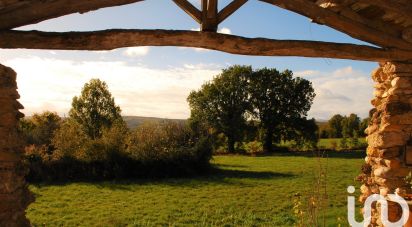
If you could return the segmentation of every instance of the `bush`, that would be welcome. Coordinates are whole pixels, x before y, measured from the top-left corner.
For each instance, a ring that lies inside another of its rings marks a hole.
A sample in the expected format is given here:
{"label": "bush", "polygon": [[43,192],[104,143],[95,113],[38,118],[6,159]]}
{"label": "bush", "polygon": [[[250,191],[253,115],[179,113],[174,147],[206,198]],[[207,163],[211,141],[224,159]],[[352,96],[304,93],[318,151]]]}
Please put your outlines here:
{"label": "bush", "polygon": [[20,121],[19,127],[20,131],[23,136],[24,142],[28,145],[36,145],[40,146],[45,145],[50,145],[54,132],[60,127],[61,119],[56,113],[46,111],[40,114],[35,114],[29,118],[25,118]]}
{"label": "bush", "polygon": [[[196,138],[190,128],[182,124],[171,122],[165,123],[150,123],[144,124],[136,129],[129,138],[128,147],[126,152],[134,159],[140,161],[142,166],[150,170],[153,175],[175,175],[179,173],[192,174],[199,170],[203,170],[209,166],[209,161],[211,157],[212,146],[209,138],[206,137]],[[163,170],[168,168],[168,172]]]}
{"label": "bush", "polygon": [[263,146],[261,142],[257,141],[250,141],[252,142],[244,143],[243,143],[242,147],[246,153],[254,155],[258,154],[263,152]]}
{"label": "bush", "polygon": [[55,133],[52,142],[52,146],[31,146],[26,148],[26,159],[30,167],[29,180],[36,181],[92,180],[139,177],[157,177],[182,176],[198,174],[208,170],[211,157],[212,146],[208,137],[196,137],[188,127],[179,123],[145,124],[130,133],[123,121],[116,122],[112,127],[103,130],[101,138],[92,139],[86,135],[79,124],[67,118]]}

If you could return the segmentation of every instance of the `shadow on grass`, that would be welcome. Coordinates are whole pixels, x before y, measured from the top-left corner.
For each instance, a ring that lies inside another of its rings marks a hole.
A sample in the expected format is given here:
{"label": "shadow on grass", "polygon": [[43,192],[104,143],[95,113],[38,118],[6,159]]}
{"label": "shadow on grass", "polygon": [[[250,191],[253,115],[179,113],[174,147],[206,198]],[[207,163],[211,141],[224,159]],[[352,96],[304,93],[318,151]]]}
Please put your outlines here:
{"label": "shadow on grass", "polygon": [[294,177],[295,175],[287,173],[281,173],[266,171],[256,171],[238,170],[230,169],[212,168],[209,177],[217,179],[225,179],[229,178],[236,179],[246,179],[244,178],[253,179],[264,179],[281,178],[285,178]]}
{"label": "shadow on grass", "polygon": [[257,157],[279,156],[292,157],[316,157],[333,158],[354,159],[362,159],[366,156],[366,152],[364,150],[348,151],[337,151],[325,150],[323,151],[315,151],[295,152],[274,152],[267,154],[262,155]]}
{"label": "shadow on grass", "polygon": [[[295,175],[288,173],[281,173],[266,171],[253,171],[217,168],[213,165],[208,172],[199,176],[175,178],[163,178],[141,179],[123,179],[108,181],[78,181],[56,182],[47,182],[32,184],[37,187],[58,186],[67,186],[73,184],[88,186],[92,186],[103,189],[117,190],[132,191],[134,186],[138,185],[141,186],[160,185],[178,187],[192,187],[196,188],[211,184],[216,185],[235,185],[246,186],[249,184],[242,181],[243,179],[252,180],[259,180],[291,178],[295,177]],[[255,185],[253,182],[251,185]]]}

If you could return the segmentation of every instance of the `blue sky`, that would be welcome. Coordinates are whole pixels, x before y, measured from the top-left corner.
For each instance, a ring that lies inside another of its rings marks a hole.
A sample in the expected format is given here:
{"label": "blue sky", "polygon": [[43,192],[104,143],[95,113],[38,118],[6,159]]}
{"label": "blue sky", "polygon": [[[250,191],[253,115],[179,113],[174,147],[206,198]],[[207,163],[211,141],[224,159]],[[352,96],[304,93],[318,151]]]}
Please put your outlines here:
{"label": "blue sky", "polygon": [[[372,82],[369,77],[370,72],[376,67],[376,63],[356,61],[316,58],[282,57],[261,57],[233,55],[220,52],[189,48],[169,47],[142,47],[138,48],[124,48],[112,51],[100,52],[75,51],[19,50],[0,50],[0,63],[13,67],[17,71],[22,103],[27,108],[23,111],[28,115],[47,109],[63,114],[67,113],[73,96],[79,94],[83,84],[92,78],[101,78],[107,82],[118,104],[122,107],[124,115],[133,115],[175,118],[187,118],[189,113],[186,97],[191,90],[199,88],[203,82],[209,80],[223,68],[235,64],[251,65],[255,68],[266,67],[274,67],[281,70],[290,69],[294,71],[296,76],[303,76],[313,82],[317,95],[309,116],[321,119],[326,119],[335,113],[347,114],[353,112],[365,117],[371,107],[369,101],[372,97]],[[84,14],[75,14],[20,28],[24,30],[36,29],[46,31],[83,31],[116,28],[139,29],[175,29],[194,30],[200,26],[175,5],[172,1],[156,0],[147,0],[142,2],[125,6],[109,8]],[[221,32],[250,37],[260,37],[284,39],[315,40],[354,43],[364,43],[327,27],[314,24],[304,17],[258,1],[249,1],[238,11],[219,26]],[[231,1],[221,0],[219,8]],[[199,6],[199,1],[193,0],[194,5]]]}

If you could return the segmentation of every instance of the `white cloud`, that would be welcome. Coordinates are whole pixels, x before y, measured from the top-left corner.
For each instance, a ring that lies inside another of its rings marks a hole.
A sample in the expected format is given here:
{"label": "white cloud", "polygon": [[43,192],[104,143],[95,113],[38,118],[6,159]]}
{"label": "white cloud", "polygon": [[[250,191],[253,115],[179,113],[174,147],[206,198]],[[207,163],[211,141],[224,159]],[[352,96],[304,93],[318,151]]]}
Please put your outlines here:
{"label": "white cloud", "polygon": [[126,48],[126,50],[122,53],[125,55],[129,57],[135,57],[144,56],[148,54],[150,49],[149,47],[145,46],[143,47],[132,47]]}
{"label": "white cloud", "polygon": [[224,27],[220,29],[219,28],[218,33],[227,34],[232,34],[231,30],[228,28]]}
{"label": "white cloud", "polygon": [[373,97],[373,83],[368,74],[355,70],[351,67],[346,67],[330,72],[322,72],[314,70],[307,70],[300,72],[295,72],[294,74],[305,78],[311,81],[315,89],[316,95],[311,111],[309,113],[310,116],[320,119],[327,119],[336,113],[345,114],[355,113],[363,117],[367,117],[368,112],[372,108],[370,101]]}
{"label": "white cloud", "polygon": [[49,58],[29,57],[25,58],[16,58],[3,62],[18,73],[19,92],[21,96],[21,102],[25,107],[24,113],[30,115],[35,112],[41,112],[45,110],[55,111],[62,115],[67,113],[70,108],[73,97],[80,94],[82,86],[92,78],[99,78],[106,81],[115,99],[117,104],[121,106],[124,115],[135,115],[174,118],[187,118],[189,114],[189,109],[186,99],[191,90],[197,89],[205,82],[220,72],[219,66],[211,65],[189,65],[166,69],[152,69],[145,66],[128,65],[122,62],[88,61],[79,62]]}
{"label": "white cloud", "polygon": [[[112,93],[116,100],[117,104],[121,106],[124,115],[135,115],[174,118],[186,118],[190,114],[186,99],[191,90],[197,89],[206,81],[211,79],[218,74],[223,66],[210,64],[185,64],[180,67],[172,67],[165,69],[153,69],[143,65],[131,65],[118,61],[72,61],[28,56],[23,58],[13,58],[4,61],[4,64],[14,68],[18,74],[19,91],[21,95],[21,102],[26,108],[23,112],[29,115],[33,113],[48,110],[56,111],[60,114],[67,114],[73,97],[80,94],[82,86],[92,78],[99,78],[107,82]],[[309,116],[321,119],[327,119],[332,115],[338,113],[343,114],[356,113],[365,118],[371,106],[369,101],[372,99],[373,83],[367,74],[356,70],[351,67],[346,67],[330,72],[323,72],[315,70],[307,70],[295,73],[296,76],[301,76],[311,81],[317,94]]]}

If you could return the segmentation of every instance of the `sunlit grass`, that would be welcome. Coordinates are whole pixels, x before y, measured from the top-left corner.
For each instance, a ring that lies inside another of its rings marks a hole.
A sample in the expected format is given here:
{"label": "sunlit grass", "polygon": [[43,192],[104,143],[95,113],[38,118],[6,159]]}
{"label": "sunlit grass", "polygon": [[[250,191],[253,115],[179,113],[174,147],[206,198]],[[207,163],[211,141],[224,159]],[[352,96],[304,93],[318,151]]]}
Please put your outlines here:
{"label": "sunlit grass", "polygon": [[[220,170],[209,176],[185,179],[142,180],[111,182],[100,182],[70,183],[58,185],[32,185],[31,189],[36,195],[36,202],[29,207],[28,216],[34,226],[292,226],[295,220],[292,209],[293,205],[292,199],[295,192],[304,193],[313,183],[313,174],[316,158],[291,156],[252,157],[236,156],[215,156],[213,162]],[[346,213],[347,186],[356,184],[353,180],[359,172],[362,163],[361,154],[354,155],[346,154],[341,157],[331,157],[324,161],[328,166],[328,198],[327,221],[329,225],[336,226],[338,222],[345,225]]]}

